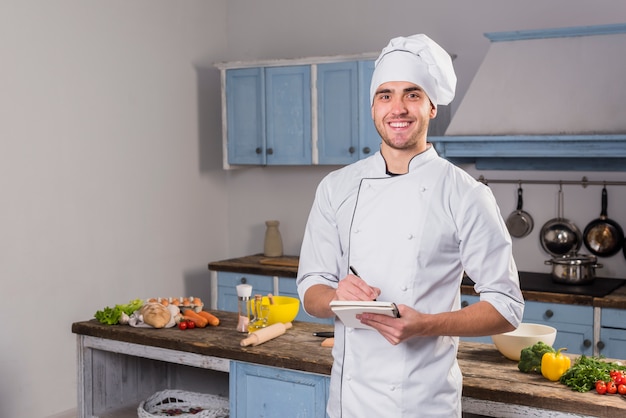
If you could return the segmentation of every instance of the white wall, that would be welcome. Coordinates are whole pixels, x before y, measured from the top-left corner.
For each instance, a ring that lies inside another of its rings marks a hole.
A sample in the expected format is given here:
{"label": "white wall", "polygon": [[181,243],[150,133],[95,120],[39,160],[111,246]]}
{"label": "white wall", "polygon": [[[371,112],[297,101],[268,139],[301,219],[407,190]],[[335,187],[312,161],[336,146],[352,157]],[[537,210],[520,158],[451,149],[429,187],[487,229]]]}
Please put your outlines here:
{"label": "white wall", "polygon": [[226,1],[196,1],[174,2],[157,0],[90,2],[72,0],[42,1],[3,1],[0,22],[0,261],[2,336],[0,343],[0,417],[17,418],[45,417],[76,408],[76,339],[70,330],[72,322],[91,318],[97,309],[139,297],[195,294],[208,297],[206,262],[227,255],[225,176],[221,169],[219,72],[212,65],[226,48]]}
{"label": "white wall", "polygon": [[[286,0],[216,0],[175,2],[162,0],[110,0],[106,2],[5,0],[0,15],[0,203],[0,277],[3,299],[0,309],[4,324],[0,348],[0,417],[20,418],[71,416],[76,404],[75,336],[69,331],[72,322],[89,319],[97,309],[137,297],[191,294],[208,297],[206,263],[214,260],[261,252],[266,219],[280,219],[286,253],[297,253],[315,186],[331,167],[262,167],[225,172],[221,170],[220,106],[219,77],[213,62],[357,53],[380,50],[392,36],[426,32],[456,55],[460,99],[489,47],[483,32],[625,22],[626,6],[619,0],[439,1],[435,2],[354,0],[301,2]],[[581,225],[598,216],[599,198],[587,189],[566,189],[566,214]],[[554,216],[553,193],[544,186],[526,186],[527,209],[539,225]],[[493,173],[479,173],[491,177],[581,178],[626,180],[626,173]],[[535,235],[520,241],[515,253],[522,268],[545,269]],[[626,188],[611,190],[609,214],[626,227]],[[493,186],[505,216],[514,208],[515,187]],[[626,277],[624,257],[612,257],[610,271],[619,277]]]}

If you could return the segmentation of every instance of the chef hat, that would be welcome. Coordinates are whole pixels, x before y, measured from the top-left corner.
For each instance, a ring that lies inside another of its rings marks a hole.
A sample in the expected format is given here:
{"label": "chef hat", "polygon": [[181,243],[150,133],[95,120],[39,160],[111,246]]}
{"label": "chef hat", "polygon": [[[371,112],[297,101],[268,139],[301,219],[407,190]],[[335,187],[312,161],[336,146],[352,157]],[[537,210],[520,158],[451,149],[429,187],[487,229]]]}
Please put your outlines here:
{"label": "chef hat", "polygon": [[407,37],[399,37],[392,39],[388,45],[384,48],[376,61],[370,89],[370,103],[372,103],[377,89],[381,84],[391,81],[404,81],[411,82],[421,87],[434,105],[447,105],[453,100],[457,81],[450,55],[440,46],[424,34],[419,34]]}

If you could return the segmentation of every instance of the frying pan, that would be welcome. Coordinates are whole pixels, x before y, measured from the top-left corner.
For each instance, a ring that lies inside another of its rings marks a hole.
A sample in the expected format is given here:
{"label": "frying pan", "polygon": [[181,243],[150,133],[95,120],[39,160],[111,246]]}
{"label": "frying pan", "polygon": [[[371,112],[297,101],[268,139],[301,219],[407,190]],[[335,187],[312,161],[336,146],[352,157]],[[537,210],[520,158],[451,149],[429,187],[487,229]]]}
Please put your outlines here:
{"label": "frying pan", "polygon": [[601,205],[601,212],[600,217],[590,222],[586,227],[584,231],[584,243],[587,249],[595,255],[602,257],[608,257],[616,254],[621,248],[624,242],[624,233],[619,224],[608,218],[607,213],[608,194],[605,185],[602,190]]}
{"label": "frying pan", "polygon": [[530,234],[534,226],[534,221],[530,214],[523,210],[523,190],[520,183],[517,191],[518,197],[516,210],[510,214],[506,221],[507,228],[511,236],[518,238],[524,237]]}
{"label": "frying pan", "polygon": [[578,227],[571,221],[563,217],[563,196],[562,187],[560,186],[558,194],[558,216],[546,222],[543,226],[539,235],[541,245],[545,251],[552,255],[557,257],[569,254],[576,254],[582,245],[583,238],[582,234]]}

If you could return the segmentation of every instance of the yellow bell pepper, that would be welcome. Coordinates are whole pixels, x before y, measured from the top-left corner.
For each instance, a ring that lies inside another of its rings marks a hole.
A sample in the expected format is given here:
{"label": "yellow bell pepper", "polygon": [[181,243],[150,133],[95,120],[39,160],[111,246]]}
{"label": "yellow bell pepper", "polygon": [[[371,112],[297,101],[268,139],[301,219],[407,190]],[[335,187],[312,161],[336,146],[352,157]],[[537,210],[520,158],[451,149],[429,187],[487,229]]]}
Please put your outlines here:
{"label": "yellow bell pepper", "polygon": [[563,374],[571,367],[571,359],[560,352],[567,349],[562,348],[553,353],[548,352],[542,356],[541,367],[541,372],[544,377],[552,381],[558,381]]}

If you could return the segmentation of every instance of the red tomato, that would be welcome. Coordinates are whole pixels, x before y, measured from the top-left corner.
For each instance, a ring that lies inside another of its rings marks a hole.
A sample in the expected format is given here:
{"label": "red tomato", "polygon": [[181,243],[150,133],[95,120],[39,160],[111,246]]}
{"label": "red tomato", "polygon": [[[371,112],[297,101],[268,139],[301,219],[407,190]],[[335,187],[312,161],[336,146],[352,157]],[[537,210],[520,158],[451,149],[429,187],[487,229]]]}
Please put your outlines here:
{"label": "red tomato", "polygon": [[626,384],[619,384],[617,388],[618,393],[622,395],[626,395]]}
{"label": "red tomato", "polygon": [[186,330],[188,326],[187,322],[185,321],[180,321],[178,325],[179,329],[184,330]]}
{"label": "red tomato", "polygon": [[189,320],[187,322],[187,327],[188,329],[192,329],[195,328],[195,323],[193,321]]}
{"label": "red tomato", "polygon": [[606,389],[607,393],[612,394],[618,393],[617,392],[617,385],[612,381],[606,383]]}
{"label": "red tomato", "polygon": [[600,380],[596,382],[596,386],[595,387],[598,394],[605,394],[607,390],[607,388],[606,383]]}

